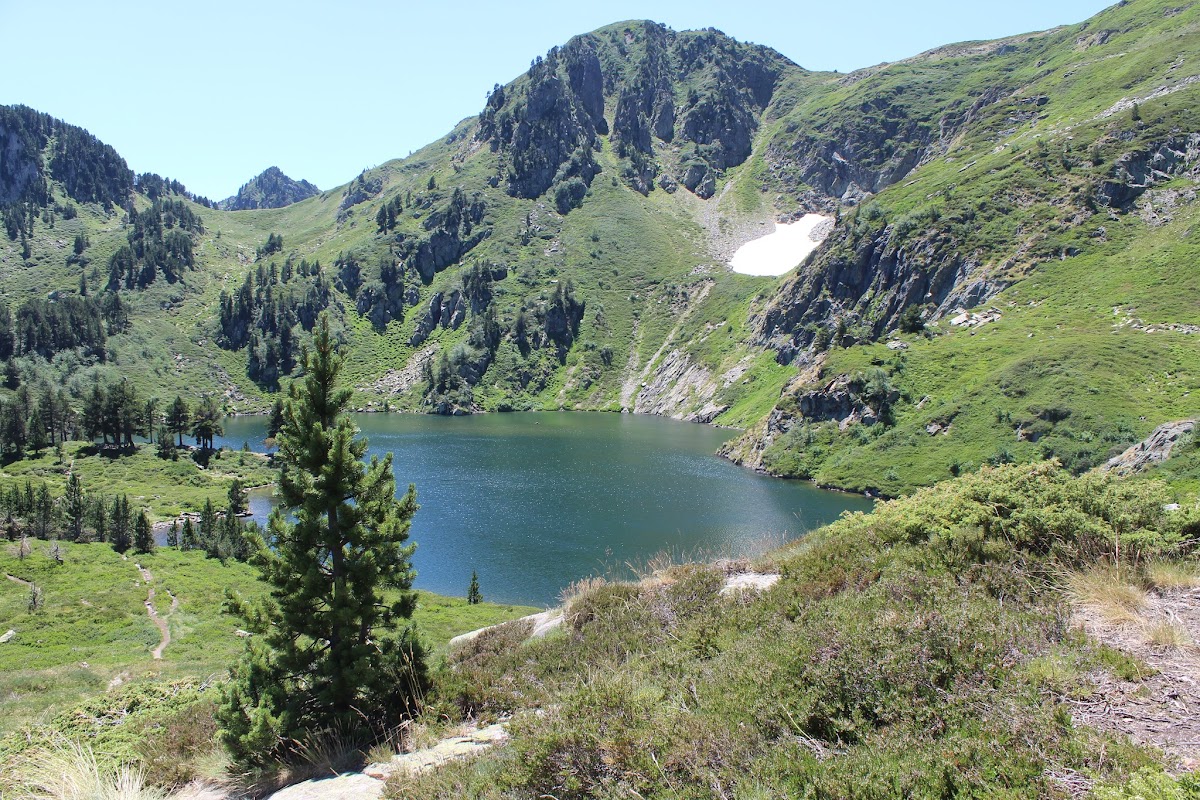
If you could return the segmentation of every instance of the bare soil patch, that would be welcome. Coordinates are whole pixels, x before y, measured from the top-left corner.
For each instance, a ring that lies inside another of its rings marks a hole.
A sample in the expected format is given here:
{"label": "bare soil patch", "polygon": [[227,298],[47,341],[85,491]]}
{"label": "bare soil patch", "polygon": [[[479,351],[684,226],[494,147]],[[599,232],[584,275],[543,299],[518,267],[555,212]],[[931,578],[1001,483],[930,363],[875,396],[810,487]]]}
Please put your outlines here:
{"label": "bare soil patch", "polygon": [[1075,722],[1128,736],[1132,741],[1160,749],[1177,770],[1193,770],[1200,766],[1200,629],[1200,588],[1180,588],[1149,592],[1136,618],[1119,621],[1095,608],[1081,607],[1075,610],[1072,621],[1095,640],[1133,656],[1149,667],[1149,673],[1137,680],[1125,680],[1100,670],[1087,676],[1096,690],[1087,700],[1069,700]]}

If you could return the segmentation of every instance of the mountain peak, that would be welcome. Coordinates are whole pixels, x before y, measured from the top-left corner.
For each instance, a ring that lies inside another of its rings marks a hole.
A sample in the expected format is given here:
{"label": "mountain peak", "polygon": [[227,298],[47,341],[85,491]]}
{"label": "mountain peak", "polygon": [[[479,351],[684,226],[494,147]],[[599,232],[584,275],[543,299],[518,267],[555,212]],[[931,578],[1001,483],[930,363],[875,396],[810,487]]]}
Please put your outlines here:
{"label": "mountain peak", "polygon": [[243,210],[284,207],[318,194],[319,190],[316,186],[305,180],[296,181],[285,174],[276,166],[271,166],[241,187],[236,195],[219,202],[218,207],[223,210]]}

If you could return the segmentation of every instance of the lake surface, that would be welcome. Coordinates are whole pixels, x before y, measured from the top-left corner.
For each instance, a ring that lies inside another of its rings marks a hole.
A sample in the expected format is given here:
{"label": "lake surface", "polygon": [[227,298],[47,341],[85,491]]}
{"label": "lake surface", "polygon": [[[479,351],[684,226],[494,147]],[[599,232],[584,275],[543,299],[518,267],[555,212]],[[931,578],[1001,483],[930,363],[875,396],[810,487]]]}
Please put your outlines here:
{"label": "lake surface", "polygon": [[[420,507],[412,523],[411,540],[417,541],[415,587],[450,595],[465,596],[472,570],[476,570],[485,600],[545,606],[557,604],[561,590],[575,580],[594,575],[628,577],[628,564],[640,564],[661,551],[687,556],[720,557],[759,553],[836,519],[844,510],[870,510],[871,500],[820,490],[804,483],[764,477],[714,456],[717,447],[736,432],[655,417],[599,413],[511,413],[452,418],[420,415],[358,414],[352,417],[369,441],[371,454],[393,453],[398,490],[415,483]],[[265,416],[228,419],[220,445],[264,450]],[[252,509],[261,523],[270,509],[269,499],[261,495],[252,498]]]}

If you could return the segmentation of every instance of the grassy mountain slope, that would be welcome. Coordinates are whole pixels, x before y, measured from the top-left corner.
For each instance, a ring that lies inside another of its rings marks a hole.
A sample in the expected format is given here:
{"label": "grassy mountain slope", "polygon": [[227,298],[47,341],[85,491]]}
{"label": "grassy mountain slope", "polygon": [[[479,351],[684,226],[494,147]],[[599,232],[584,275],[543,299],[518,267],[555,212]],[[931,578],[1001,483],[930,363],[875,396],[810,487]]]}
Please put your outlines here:
{"label": "grassy mountain slope", "polygon": [[[1141,0],[1113,7],[1083,24],[994,42],[955,45],[848,75],[807,72],[768,48],[740,44],[715,31],[674,32],[650,22],[619,23],[573,39],[491,94],[481,114],[410,157],[368,170],[346,185],[279,209],[221,212],[164,189],[202,219],[203,231],[190,231],[195,264],[177,280],[118,286],[134,322],[109,337],[104,361],[70,352],[15,359],[26,381],[62,381],[80,398],[96,375],[127,374],[144,394],[216,394],[229,411],[262,410],[289,373],[318,308],[335,309],[360,407],[453,412],[515,409],[629,409],[750,428],[730,455],[754,466],[848,488],[895,494],[990,461],[1056,456],[1075,470],[1091,466],[1169,418],[1195,415],[1196,310],[1185,301],[1196,287],[1190,270],[1196,144],[1197,9]],[[85,201],[47,167],[46,192],[18,237],[0,241],[3,297],[15,312],[27,298],[77,291],[82,272],[94,294],[109,284],[109,265],[135,227],[119,207]],[[782,280],[731,275],[721,262],[772,218],[827,212],[838,220],[827,241],[801,268]],[[960,309],[995,305],[1001,320],[968,330],[948,325]],[[145,213],[157,184],[140,175],[131,206]],[[60,137],[52,132],[34,142],[48,165]],[[878,345],[904,324],[906,351]],[[1161,373],[1159,393],[1143,393],[1149,363]],[[76,234],[89,238],[81,257],[70,258]]]}
{"label": "grassy mountain slope", "polygon": [[[0,615],[17,635],[0,650],[1,684],[6,701],[0,737],[68,710],[81,701],[130,682],[193,680],[200,682],[223,677],[245,645],[235,633],[238,620],[221,609],[227,587],[250,598],[266,590],[250,565],[205,558],[202,552],[162,548],[152,554],[122,556],[106,544],[57,543],[62,563],[51,557],[51,543],[37,541],[23,557],[11,544],[0,553],[0,579]],[[429,650],[439,654],[452,636],[531,613],[535,609],[491,604],[468,605],[465,600],[419,592],[415,621]],[[154,606],[169,627],[171,640],[157,660],[150,653],[163,639],[148,614],[145,605],[150,588],[155,589]],[[11,756],[26,737],[11,737],[0,749]],[[40,605],[30,609],[30,583],[41,591]],[[147,584],[135,563],[148,570],[152,580]]]}
{"label": "grassy mountain slope", "polygon": [[[890,186],[849,213],[810,264],[788,279],[758,322],[759,340],[809,373],[786,390],[776,412],[743,444],[742,457],[783,474],[810,476],[835,485],[896,494],[979,464],[1055,456],[1076,470],[1093,466],[1167,420],[1197,416],[1197,355],[1194,256],[1194,146],[1198,19],[1195,9],[1142,1],[1115,7],[1082,25],[985,46],[948,48],[875,72],[852,84],[845,102],[869,106],[920,92],[937,98],[947,73],[976,100],[963,126],[952,107],[940,119],[945,134],[902,184]],[[869,373],[882,368],[898,395],[886,403],[894,424],[866,427],[854,424],[868,406],[860,389],[850,402],[859,415],[833,410],[844,431],[830,425],[828,385],[838,377]],[[948,325],[962,308],[998,309],[1000,321],[970,328]],[[898,331],[905,310],[920,313],[909,336]],[[890,350],[874,342],[896,333],[908,349]]]}

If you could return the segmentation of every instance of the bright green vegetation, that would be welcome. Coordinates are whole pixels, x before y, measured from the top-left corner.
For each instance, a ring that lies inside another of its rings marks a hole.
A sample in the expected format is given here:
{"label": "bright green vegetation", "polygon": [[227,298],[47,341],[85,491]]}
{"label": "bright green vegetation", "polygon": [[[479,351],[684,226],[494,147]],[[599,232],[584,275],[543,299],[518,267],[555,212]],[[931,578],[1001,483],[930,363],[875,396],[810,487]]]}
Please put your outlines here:
{"label": "bright green vegetation", "polygon": [[[1148,177],[1140,167],[1157,152],[1178,149],[1197,128],[1196,86],[1185,81],[1200,57],[1196,15],[1177,15],[1167,2],[1117,5],[1083,25],[995,45],[953,47],[879,70],[799,108],[807,125],[860,103],[881,105],[896,121],[925,126],[931,112],[961,114],[976,99],[969,123],[938,157],[848,213],[810,269],[785,282],[772,312],[797,322],[764,327],[764,333],[829,350],[819,376],[785,391],[762,464],[775,473],[894,496],[986,464],[1054,457],[1076,473],[1101,463],[1166,421],[1200,416],[1198,283],[1194,169],[1180,164]],[[851,377],[881,367],[901,394],[890,410],[893,424],[836,428],[819,415],[800,415],[800,398],[840,376]],[[949,326],[959,306],[998,309],[1001,320],[970,328]],[[969,282],[1008,287],[980,305],[953,274],[970,272]],[[919,312],[924,332],[900,333],[901,311]],[[874,341],[893,333],[909,348],[892,352]],[[841,330],[863,346],[838,347]],[[1177,67],[1164,68],[1167,50]],[[1108,53],[1121,53],[1117,70]]]}
{"label": "bright green vegetation", "polygon": [[145,508],[153,521],[174,520],[186,511],[198,513],[209,499],[219,510],[227,507],[229,489],[235,479],[245,488],[265,486],[276,481],[278,472],[261,453],[224,450],[211,452],[207,467],[202,467],[182,451],[178,460],[163,459],[156,455],[154,445],[140,445],[133,454],[109,455],[89,443],[66,442],[61,461],[55,450],[45,450],[40,457],[11,462],[0,466],[0,490],[7,491],[13,486],[23,490],[28,480],[36,491],[44,482],[53,497],[62,498],[69,473],[77,474],[85,492],[108,497],[124,493],[135,507]]}
{"label": "bright green vegetation", "polygon": [[[50,723],[53,730],[81,699],[95,697],[102,707],[117,683],[143,687],[188,679],[197,683],[223,679],[245,644],[236,633],[241,623],[221,609],[227,588],[251,599],[267,591],[248,565],[230,560],[224,565],[200,552],[161,548],[150,554],[122,556],[106,544],[30,541],[28,554],[20,559],[15,541],[0,546],[0,573],[33,583],[40,591],[40,607],[29,611],[31,587],[11,580],[0,580],[0,619],[18,635],[0,647],[0,693],[5,699],[5,713],[0,721],[0,733],[9,733],[29,724]],[[489,604],[470,605],[464,600],[418,592],[414,620],[423,643],[436,655],[454,635],[531,613],[537,609]],[[162,639],[144,606],[150,588],[155,590],[154,606],[170,627],[171,641],[157,661],[150,654]],[[135,563],[151,572],[151,584],[144,583]],[[57,563],[50,553],[56,546],[63,563]],[[16,747],[13,739],[3,747]],[[178,601],[173,610],[171,595]]]}
{"label": "bright green vegetation", "polygon": [[1063,796],[1064,789],[1048,774],[1071,769],[1095,781],[1120,784],[1141,767],[1141,780],[1160,780],[1154,755],[1072,722],[1067,697],[1088,697],[1092,670],[1137,676],[1138,662],[1064,627],[1062,575],[1117,558],[1129,576],[1152,554],[1189,555],[1198,518],[1163,512],[1163,485],[1071,476],[1048,464],[986,469],[839,521],[758,564],[782,571],[781,583],[756,600],[721,597],[724,571],[701,565],[677,567],[643,584],[595,584],[569,603],[565,630],[522,644],[526,630],[514,624],[483,634],[452,656],[449,668],[438,674],[435,711],[492,717],[514,712],[509,744],[474,761],[457,763],[418,779],[392,778],[393,797],[626,796],[709,797],[713,786],[738,797]]}
{"label": "bright green vegetation", "polygon": [[[1197,109],[1200,9],[1162,0],[1115,5],[1086,23],[997,42],[956,45],[847,76],[805,71],[768,49],[739,43],[712,31],[673,32],[648,22],[621,22],[575,38],[490,95],[482,113],[407,159],[385,163],[338,187],[280,208],[225,212],[152,174],[94,185],[68,181],[64,158],[104,164],[117,156],[69,126],[7,110],[30,152],[51,153],[60,141],[74,148],[47,161],[43,188],[31,183],[6,218],[11,238],[0,238],[1,288],[15,334],[8,384],[61,386],[80,404],[94,381],[126,376],[142,397],[209,396],[228,410],[266,410],[294,372],[319,310],[331,309],[336,333],[350,346],[346,367],[355,406],[449,413],[522,409],[629,409],[709,420],[750,430],[737,455],[755,466],[844,488],[896,495],[987,463],[1055,457],[1077,473],[1142,437],[1163,420],[1198,415],[1195,291],[1195,172],[1187,137],[1200,130]],[[755,223],[814,209],[837,216],[829,241],[800,269],[784,280],[730,275],[719,262]],[[835,431],[825,418],[797,413],[802,395],[874,367],[884,368],[899,396],[882,425]],[[79,294],[81,278],[90,292],[87,314],[103,324],[79,345],[29,333],[34,304]],[[973,330],[949,328],[959,306],[996,306],[1003,318]],[[897,355],[878,344],[899,329],[910,350]]]}

